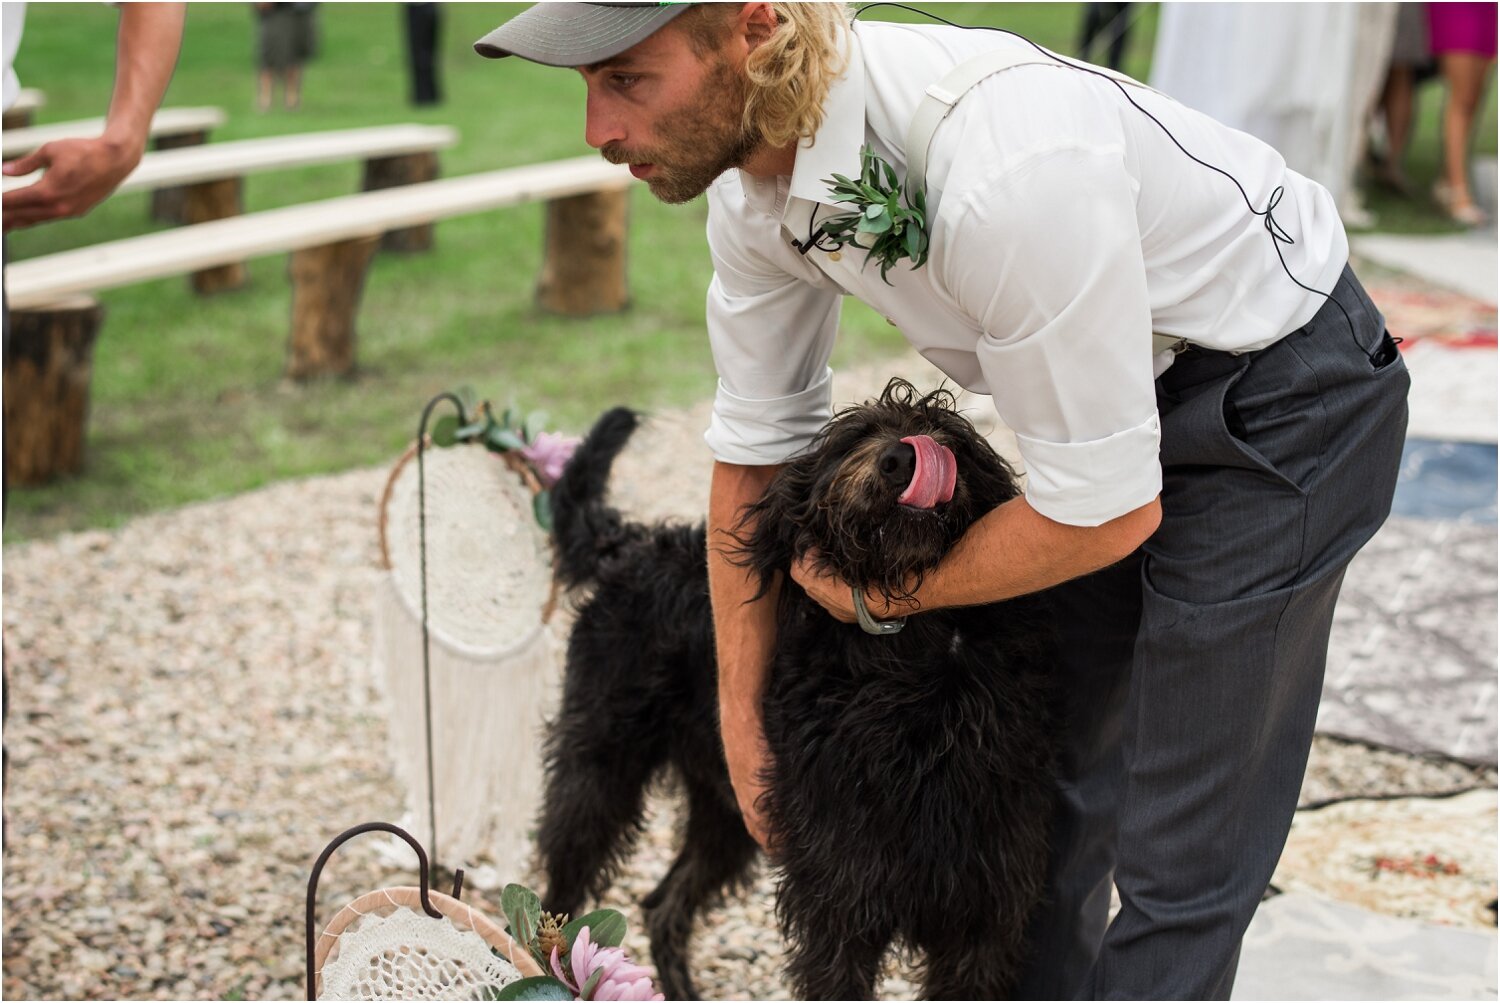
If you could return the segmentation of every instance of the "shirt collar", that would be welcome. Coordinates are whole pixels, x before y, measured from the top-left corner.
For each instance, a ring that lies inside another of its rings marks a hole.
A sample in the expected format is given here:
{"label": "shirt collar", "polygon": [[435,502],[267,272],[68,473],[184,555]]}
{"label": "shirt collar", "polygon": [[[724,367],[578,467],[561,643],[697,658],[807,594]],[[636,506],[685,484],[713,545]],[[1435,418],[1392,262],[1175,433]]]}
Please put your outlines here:
{"label": "shirt collar", "polygon": [[[866,78],[858,39],[855,31],[845,29],[842,41],[846,47],[847,63],[843,74],[832,83],[823,103],[823,122],[809,144],[799,146],[787,189],[789,197],[836,206],[841,205],[832,201],[827,179],[835,173],[857,178],[860,171],[860,152],[866,141]],[[741,171],[742,189],[748,194],[764,186]],[[751,196],[752,205],[761,200]],[[769,211],[770,206],[755,206]]]}

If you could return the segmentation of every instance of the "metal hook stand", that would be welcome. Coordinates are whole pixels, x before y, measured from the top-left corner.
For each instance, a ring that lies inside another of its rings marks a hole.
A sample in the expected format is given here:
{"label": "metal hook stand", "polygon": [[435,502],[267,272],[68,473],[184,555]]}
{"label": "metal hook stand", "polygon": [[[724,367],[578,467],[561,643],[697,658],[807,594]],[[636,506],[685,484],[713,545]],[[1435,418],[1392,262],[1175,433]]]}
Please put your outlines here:
{"label": "metal hook stand", "polygon": [[[444,915],[432,905],[429,894],[429,869],[428,858],[419,842],[404,830],[392,824],[383,822],[369,822],[349,829],[339,835],[326,846],[315,862],[309,881],[306,903],[306,964],[307,1000],[316,1000],[316,951],[315,914],[317,887],[323,868],[336,849],[353,837],[371,831],[384,831],[394,834],[409,844],[417,854],[419,866],[419,893],[422,910],[433,919],[442,919]],[[461,869],[456,872],[452,896],[458,900],[462,894],[463,873]]]}
{"label": "metal hook stand", "polygon": [[[424,454],[428,445],[427,427],[432,411],[446,399],[456,407],[460,426],[467,423],[463,402],[454,393],[444,392],[432,398],[423,409],[419,425],[416,450],[418,474],[419,538],[423,656],[423,689],[431,859],[434,871],[438,867],[432,720],[430,686],[430,655],[425,518],[425,473]],[[432,905],[429,895],[429,858],[419,842],[401,827],[386,822],[369,822],[346,830],[327,845],[315,862],[309,881],[306,905],[306,972],[308,1001],[316,998],[315,950],[316,946],[315,915],[317,885],[324,866],[337,848],[353,837],[369,831],[385,831],[398,836],[415,850],[419,864],[419,891],[422,910],[432,918],[440,919],[444,916]],[[459,900],[463,887],[463,869],[456,869],[452,897]]]}

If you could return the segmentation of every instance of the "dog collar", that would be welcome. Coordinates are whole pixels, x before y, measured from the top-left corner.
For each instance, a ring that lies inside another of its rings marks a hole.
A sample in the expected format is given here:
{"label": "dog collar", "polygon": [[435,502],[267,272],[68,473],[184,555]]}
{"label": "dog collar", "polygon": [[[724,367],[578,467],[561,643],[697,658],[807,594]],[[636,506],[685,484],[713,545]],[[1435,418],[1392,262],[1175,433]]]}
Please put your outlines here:
{"label": "dog collar", "polygon": [[866,606],[863,590],[858,587],[850,587],[859,625],[866,633],[877,636],[891,635],[900,632],[906,624],[906,617],[889,620],[876,620]]}

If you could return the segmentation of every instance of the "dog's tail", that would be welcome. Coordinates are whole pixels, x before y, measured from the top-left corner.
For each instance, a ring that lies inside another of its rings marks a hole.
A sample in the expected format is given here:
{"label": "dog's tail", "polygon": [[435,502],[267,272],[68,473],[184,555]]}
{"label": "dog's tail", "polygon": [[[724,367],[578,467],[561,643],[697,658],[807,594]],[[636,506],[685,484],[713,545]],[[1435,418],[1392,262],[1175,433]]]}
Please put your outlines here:
{"label": "dog's tail", "polygon": [[592,581],[602,560],[630,538],[631,533],[619,512],[603,502],[612,463],[639,424],[636,413],[624,407],[615,407],[601,416],[571,457],[559,479],[550,491],[556,552],[555,575],[566,586],[579,586]]}

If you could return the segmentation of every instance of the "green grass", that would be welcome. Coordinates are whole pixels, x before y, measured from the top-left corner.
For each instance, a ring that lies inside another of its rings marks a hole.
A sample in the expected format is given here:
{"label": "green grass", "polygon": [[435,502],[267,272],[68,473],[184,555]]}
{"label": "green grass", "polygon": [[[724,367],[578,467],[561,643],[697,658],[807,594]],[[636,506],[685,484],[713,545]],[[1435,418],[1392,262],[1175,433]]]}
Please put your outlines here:
{"label": "green grass", "polygon": [[[438,391],[469,383],[483,397],[547,411],[561,429],[580,431],[603,406],[622,401],[650,409],[684,405],[712,393],[713,369],[701,316],[710,266],[703,238],[704,205],[666,208],[639,189],[632,194],[629,249],[632,307],[622,315],[571,321],[545,315],[532,305],[542,246],[540,205],[442,221],[431,254],[376,256],[359,317],[358,373],[352,378],[296,386],[282,379],[290,307],[285,255],[252,261],[247,288],[210,298],[194,296],[182,277],[102,293],[106,316],[95,353],[87,465],[82,474],[45,488],[12,490],[3,532],[7,542],[78,528],[114,525],[138,513],[255,488],[284,478],[319,474],[389,461],[411,440],[422,405]],[[444,7],[442,71],[446,103],[426,110],[408,107],[399,7],[375,4],[331,4],[320,7],[321,53],[307,69],[302,110],[255,113],[250,5],[197,3],[190,8],[182,56],[165,105],[222,105],[230,117],[214,141],[402,121],[449,123],[460,129],[461,143],[443,155],[444,173],[454,175],[583,154],[583,86],[577,75],[513,60],[494,62],[474,56],[469,45],[517,7],[463,4]],[[31,5],[17,69],[24,83],[47,91],[43,123],[102,114],[111,85],[115,12],[104,5]],[[10,252],[19,259],[148,232],[146,194],[112,198],[88,217],[11,235]],[[957,21],[1012,27],[1055,49],[1071,53],[1081,16],[1076,4],[944,4],[940,13]],[[351,163],[252,176],[246,182],[246,210],[255,211],[345,194],[358,189],[359,167]],[[905,347],[901,334],[859,303],[847,302],[835,365],[888,356]],[[1156,18],[1151,6],[1133,33],[1126,71],[1146,76]],[[1423,148],[1436,146],[1430,94],[1410,165],[1414,177],[1424,178]],[[1441,228],[1437,215],[1418,207],[1401,226]],[[1486,132],[1493,150],[1493,103]]]}

